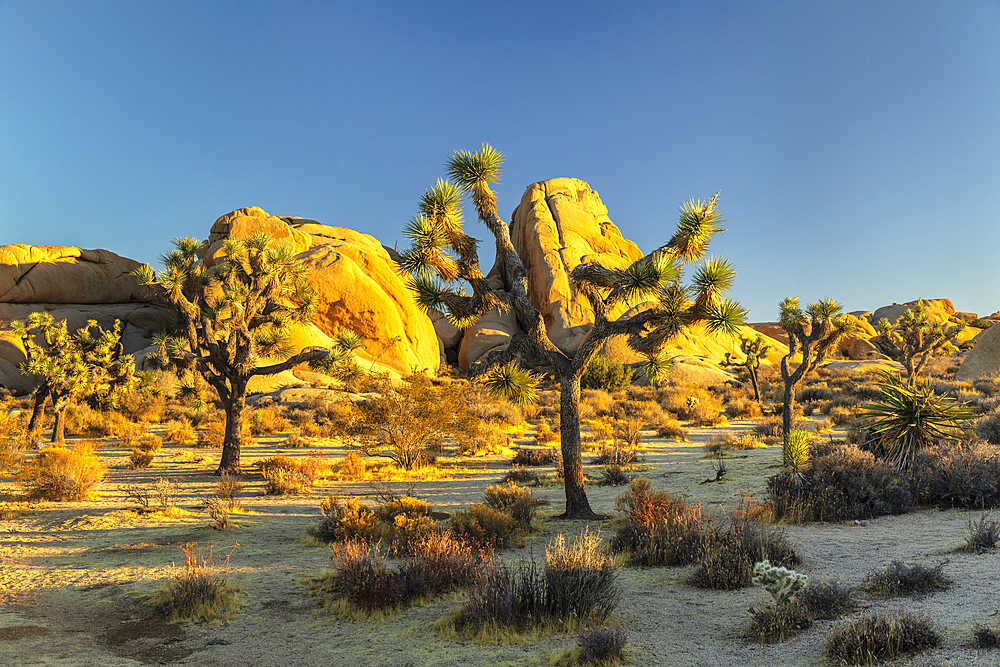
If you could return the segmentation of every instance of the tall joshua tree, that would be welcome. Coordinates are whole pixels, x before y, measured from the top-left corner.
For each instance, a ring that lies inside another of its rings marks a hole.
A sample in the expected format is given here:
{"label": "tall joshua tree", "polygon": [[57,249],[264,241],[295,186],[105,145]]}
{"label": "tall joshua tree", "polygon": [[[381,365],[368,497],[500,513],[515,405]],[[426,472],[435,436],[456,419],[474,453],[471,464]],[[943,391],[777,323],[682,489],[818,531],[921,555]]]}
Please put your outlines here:
{"label": "tall joshua tree", "polygon": [[[489,185],[499,181],[503,156],[486,143],[479,152],[456,151],[446,163],[447,180],[441,180],[422,197],[419,214],[405,227],[412,246],[401,255],[400,267],[412,274],[415,298],[423,308],[442,310],[456,326],[467,327],[493,308],[514,313],[521,331],[512,336],[508,348],[491,352],[470,368],[470,377],[481,379],[490,390],[516,402],[530,403],[537,394],[538,378],[517,365],[522,355],[544,360],[556,373],[561,391],[561,435],[566,501],[565,518],[590,518],[596,516],[588,503],[583,477],[579,409],[581,375],[605,339],[623,335],[631,348],[644,356],[647,375],[654,376],[666,366],[660,347],[690,325],[703,321],[711,332],[735,333],[745,317],[745,309],[722,296],[732,283],[736,270],[727,260],[711,258],[698,267],[690,286],[681,286],[682,268],[705,257],[711,238],[720,233],[723,220],[714,196],[709,202],[691,201],[682,205],[678,228],[668,243],[624,269],[610,269],[595,263],[580,264],[570,274],[577,292],[587,299],[595,312],[595,323],[575,354],[566,354],[550,341],[543,319],[528,298],[528,275],[510,239],[509,227],[498,215],[497,199]],[[494,289],[480,270],[476,241],[462,230],[462,204],[465,193],[470,195],[478,217],[496,240],[495,268],[504,281],[505,290]],[[609,319],[613,308],[620,304],[654,298],[656,306],[627,318]],[[471,288],[471,295],[462,290],[462,280]]]}
{"label": "tall joshua tree", "polygon": [[[789,352],[781,359],[781,372],[784,384],[782,422],[783,434],[786,438],[791,431],[792,415],[796,389],[805,377],[830,356],[842,336],[855,333],[857,326],[855,322],[844,316],[838,316],[842,307],[833,299],[824,299],[808,305],[804,311],[799,307],[798,297],[789,297],[780,302],[779,324],[789,336]],[[801,352],[801,359],[794,368],[790,367],[795,363],[794,357]]]}
{"label": "tall joshua tree", "polygon": [[922,299],[917,304],[903,312],[893,326],[886,317],[881,318],[875,327],[882,336],[882,348],[892,357],[903,364],[908,378],[915,378],[923,369],[934,354],[945,347],[966,328],[964,321],[953,327],[945,327],[944,323],[931,323],[927,305]]}
{"label": "tall joshua tree", "polygon": [[[163,256],[163,268],[157,275],[147,264],[132,273],[140,284],[158,289],[178,319],[180,335],[157,338],[158,349],[153,358],[154,366],[175,368],[182,380],[181,394],[197,394],[194,375],[201,376],[216,392],[227,414],[221,462],[215,474],[239,474],[247,386],[252,377],[272,375],[306,362],[329,371],[344,360],[360,343],[361,338],[348,332],[342,335],[335,351],[322,347],[309,347],[292,356],[287,325],[291,322],[310,323],[315,311],[315,296],[306,279],[306,270],[295,258],[293,251],[284,245],[268,249],[268,234],[258,234],[243,239],[225,241],[223,261],[209,269],[202,256],[207,248],[197,239],[186,237],[174,240],[175,248]],[[257,365],[264,358],[282,358],[286,360],[264,366]]]}

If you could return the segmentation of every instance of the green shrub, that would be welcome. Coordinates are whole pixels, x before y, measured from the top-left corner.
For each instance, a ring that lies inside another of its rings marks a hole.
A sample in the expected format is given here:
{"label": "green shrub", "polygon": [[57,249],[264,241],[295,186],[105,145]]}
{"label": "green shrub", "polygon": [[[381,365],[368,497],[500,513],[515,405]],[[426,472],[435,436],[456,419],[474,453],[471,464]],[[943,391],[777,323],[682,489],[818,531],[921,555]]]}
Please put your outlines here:
{"label": "green shrub", "polygon": [[827,654],[848,664],[871,664],[876,661],[889,660],[905,654],[921,651],[939,646],[942,640],[940,633],[928,616],[899,610],[894,612],[882,612],[834,627],[831,631],[827,646]]}
{"label": "green shrub", "polygon": [[621,364],[601,356],[596,356],[589,362],[581,377],[580,384],[582,389],[588,389],[601,390],[613,393],[621,391],[630,384],[632,371]]}
{"label": "green shrub", "polygon": [[992,321],[982,318],[977,318],[968,323],[969,326],[981,329],[989,329],[992,325]]}

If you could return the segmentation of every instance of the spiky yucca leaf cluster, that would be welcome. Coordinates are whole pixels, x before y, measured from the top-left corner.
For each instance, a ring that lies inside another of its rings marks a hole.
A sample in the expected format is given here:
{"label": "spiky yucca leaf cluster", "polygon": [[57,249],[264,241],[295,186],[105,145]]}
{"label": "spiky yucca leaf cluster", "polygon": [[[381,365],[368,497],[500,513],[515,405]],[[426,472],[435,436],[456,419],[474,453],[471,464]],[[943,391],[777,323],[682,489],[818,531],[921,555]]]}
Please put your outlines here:
{"label": "spiky yucca leaf cluster", "polygon": [[933,444],[937,440],[960,440],[962,428],[967,428],[975,413],[964,404],[956,402],[946,395],[937,395],[928,381],[921,381],[915,378],[905,379],[889,373],[883,373],[877,385],[881,396],[862,408],[860,415],[866,422],[866,427],[879,438],[880,454],[900,469],[908,469],[918,451]]}
{"label": "spiky yucca leaf cluster", "polygon": [[540,377],[527,370],[523,369],[514,362],[509,363],[498,367],[491,372],[483,376],[481,383],[492,395],[505,398],[518,405],[525,405],[534,403],[537,398],[540,385]]}

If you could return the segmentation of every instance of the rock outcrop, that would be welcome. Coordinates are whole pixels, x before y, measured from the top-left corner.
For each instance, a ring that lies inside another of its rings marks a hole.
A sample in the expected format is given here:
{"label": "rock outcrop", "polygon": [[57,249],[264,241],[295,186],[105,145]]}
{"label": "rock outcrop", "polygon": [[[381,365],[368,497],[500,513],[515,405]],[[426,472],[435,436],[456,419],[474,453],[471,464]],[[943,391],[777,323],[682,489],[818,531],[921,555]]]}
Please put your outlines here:
{"label": "rock outcrop", "polygon": [[975,344],[967,354],[960,368],[956,374],[956,379],[963,381],[972,381],[994,375],[1000,372],[1000,325],[995,325],[979,333],[975,340]]}
{"label": "rock outcrop", "polygon": [[[608,268],[624,268],[644,255],[635,244],[624,237],[608,216],[608,212],[597,193],[585,181],[569,178],[558,178],[534,183],[528,187],[513,214],[511,225],[511,239],[528,274],[530,301],[542,316],[547,327],[549,337],[555,345],[568,354],[575,353],[592,326],[594,314],[586,299],[578,296],[569,278],[571,270],[583,262],[598,261]],[[628,309],[630,304],[622,304],[608,316],[616,317]]]}
{"label": "rock outcrop", "polygon": [[431,319],[416,306],[411,293],[397,272],[386,249],[374,237],[346,228],[329,226],[303,218],[271,216],[258,207],[248,207],[222,216],[213,224],[209,238],[208,258],[212,261],[219,261],[226,238],[238,239],[259,233],[267,233],[273,244],[288,244],[309,272],[309,279],[318,296],[317,314],[312,324],[326,336],[334,336],[343,329],[351,329],[365,337],[364,347],[357,353],[360,358],[382,368],[406,375],[415,369],[436,370],[440,362],[439,344]]}
{"label": "rock outcrop", "polygon": [[[122,325],[124,353],[135,354],[148,347],[153,333],[165,331],[171,320],[167,311],[143,289],[139,287],[129,274],[141,264],[106,250],[91,250],[62,246],[0,245],[0,322],[7,323],[14,320],[24,320],[33,312],[49,312],[57,321],[66,320],[68,328],[72,331],[84,326],[88,320],[94,320],[104,329],[112,327],[116,318]],[[20,374],[19,366],[27,360],[21,340],[9,333],[0,334],[0,385],[18,394],[26,393],[33,388],[33,382]]]}

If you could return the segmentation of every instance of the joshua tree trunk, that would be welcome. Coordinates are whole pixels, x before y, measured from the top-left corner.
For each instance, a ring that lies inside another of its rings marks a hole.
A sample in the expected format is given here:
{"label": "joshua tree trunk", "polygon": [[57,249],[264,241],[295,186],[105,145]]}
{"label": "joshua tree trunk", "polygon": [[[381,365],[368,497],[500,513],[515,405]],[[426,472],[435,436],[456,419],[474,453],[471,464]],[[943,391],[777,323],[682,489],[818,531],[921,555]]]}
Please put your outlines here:
{"label": "joshua tree trunk", "polygon": [[573,519],[599,518],[590,507],[585,488],[582,466],[579,410],[580,392],[580,375],[565,374],[560,377],[561,408],[560,419],[560,434],[566,501],[566,511],[560,518]]}
{"label": "joshua tree trunk", "polygon": [[54,422],[51,440],[52,443],[65,443],[65,413],[69,401],[65,398],[57,398],[53,397],[55,421]]}
{"label": "joshua tree trunk", "polygon": [[759,405],[761,401],[757,376],[757,372],[756,368],[748,368],[748,374],[751,381],[752,387],[754,391],[754,399]]}
{"label": "joshua tree trunk", "polygon": [[234,381],[229,398],[225,403],[226,413],[226,423],[222,454],[219,467],[214,474],[218,476],[225,474],[240,475],[240,457],[243,438],[243,415],[246,404],[246,389],[247,381],[242,378]]}
{"label": "joshua tree trunk", "polygon": [[796,384],[786,383],[783,396],[782,425],[783,436],[787,437],[791,430],[792,424]]}
{"label": "joshua tree trunk", "polygon": [[30,437],[34,442],[40,429],[44,418],[44,405],[50,393],[47,384],[43,384],[35,392],[33,409],[28,426],[28,432]]}

